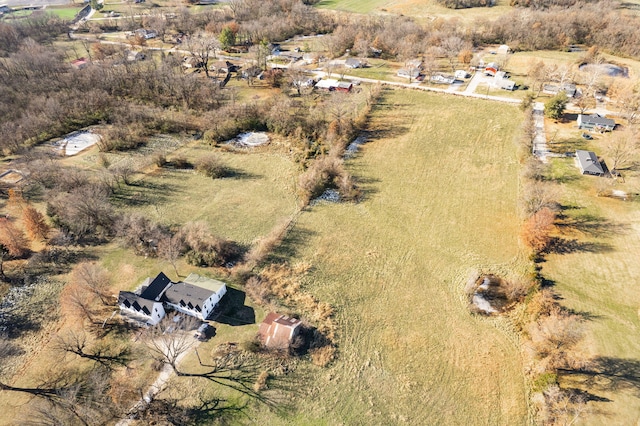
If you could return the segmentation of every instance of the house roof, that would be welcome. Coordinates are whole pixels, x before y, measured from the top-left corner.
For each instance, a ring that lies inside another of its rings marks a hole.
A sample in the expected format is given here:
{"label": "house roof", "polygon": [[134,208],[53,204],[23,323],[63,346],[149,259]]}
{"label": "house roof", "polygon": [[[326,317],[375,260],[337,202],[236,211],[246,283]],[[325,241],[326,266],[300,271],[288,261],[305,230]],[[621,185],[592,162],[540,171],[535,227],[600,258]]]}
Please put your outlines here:
{"label": "house roof", "polygon": [[197,286],[212,291],[210,292],[218,293],[221,289],[226,287],[225,283],[217,280],[201,276],[192,272],[190,275],[183,280],[183,282]]}
{"label": "house roof", "polygon": [[499,65],[497,63],[493,62],[492,62],[488,64],[487,64],[485,68],[488,69],[492,69],[497,70],[499,69]]}
{"label": "house roof", "polygon": [[151,316],[151,312],[153,311],[153,307],[156,302],[154,300],[150,300],[131,292],[125,291],[120,291],[118,298],[118,304],[134,310],[142,314],[147,316]]}
{"label": "house roof", "polygon": [[554,94],[558,93],[563,90],[567,95],[567,96],[574,97],[577,91],[576,85],[571,83],[566,83],[559,86],[551,84],[545,84],[543,87],[543,91],[547,93]]}
{"label": "house roof", "polygon": [[332,87],[336,87],[338,85],[338,81],[334,79],[322,79],[317,83],[315,87],[324,89],[328,89]]}
{"label": "house roof", "polygon": [[158,301],[160,299],[167,288],[172,283],[170,279],[161,271],[152,282],[141,292],[140,296],[146,299]]}
{"label": "house roof", "polygon": [[170,303],[193,309],[197,311],[201,311],[204,302],[215,293],[219,293],[221,289],[226,288],[224,283],[219,281],[200,276],[196,274],[190,274],[183,282],[173,283],[164,293],[164,300]]}
{"label": "house roof", "polygon": [[402,76],[415,78],[419,76],[420,74],[420,70],[416,68],[412,69],[400,69],[397,73],[398,76]]}
{"label": "house roof", "polygon": [[361,67],[363,62],[356,58],[347,58],[345,61],[345,65],[353,67]]}
{"label": "house roof", "polygon": [[590,124],[602,126],[610,126],[615,127],[615,120],[602,117],[596,114],[587,116],[585,115],[579,115],[579,118],[583,124]]}
{"label": "house roof", "polygon": [[259,326],[259,334],[264,344],[269,347],[286,348],[290,343],[301,324],[300,320],[281,314],[273,312],[270,312]]}
{"label": "house roof", "polygon": [[576,157],[580,164],[581,169],[585,172],[599,174],[604,174],[604,170],[599,161],[595,153],[591,151],[577,150],[576,153]]}

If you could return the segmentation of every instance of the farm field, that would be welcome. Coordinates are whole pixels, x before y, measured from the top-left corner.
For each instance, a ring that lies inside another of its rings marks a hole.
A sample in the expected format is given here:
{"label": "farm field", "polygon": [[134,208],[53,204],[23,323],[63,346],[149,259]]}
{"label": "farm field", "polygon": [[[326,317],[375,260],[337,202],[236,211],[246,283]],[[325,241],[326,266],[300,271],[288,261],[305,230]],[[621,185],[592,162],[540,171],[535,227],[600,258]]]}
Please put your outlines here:
{"label": "farm field", "polygon": [[[588,390],[593,396],[589,411],[580,424],[590,425],[613,424],[636,424],[640,418],[640,396],[637,391],[640,384],[640,343],[637,338],[640,328],[639,312],[640,292],[637,285],[640,274],[640,265],[637,260],[640,249],[640,214],[636,202],[595,196],[603,178],[580,176],[571,159],[555,159],[553,166],[552,178],[564,183],[561,202],[565,208],[562,212],[576,225],[561,228],[561,238],[575,241],[575,249],[563,254],[551,254],[543,265],[542,273],[562,298],[562,303],[585,317],[586,338],[581,349],[586,358],[596,361],[596,367],[587,367],[587,373],[568,373],[561,376],[562,385]],[[637,186],[636,178],[627,176],[627,183],[608,187],[632,192]]]}
{"label": "farm field", "polygon": [[490,8],[486,7],[479,8],[457,9],[449,9],[439,4],[434,0],[375,0],[371,1],[361,0],[321,0],[316,6],[320,8],[331,9],[343,11],[360,13],[397,14],[402,14],[419,19],[433,16],[450,17],[456,16],[466,21],[471,21],[478,18],[494,18],[513,9],[511,8],[506,0],[497,0],[495,6]]}
{"label": "farm field", "polygon": [[339,359],[326,370],[309,368],[299,373],[307,384],[295,397],[296,410],[283,419],[266,412],[258,414],[268,423],[331,424],[526,424],[529,420],[526,387],[520,360],[518,339],[503,319],[472,316],[468,311],[464,289],[470,270],[479,269],[505,274],[522,273],[527,266],[518,245],[519,220],[517,215],[518,169],[514,136],[518,127],[519,109],[500,104],[461,99],[413,91],[386,91],[370,122],[371,140],[348,166],[364,187],[365,200],[358,204],[318,204],[304,211],[274,258],[292,263],[303,261],[312,264],[312,272],[305,278],[305,289],[337,308]]}

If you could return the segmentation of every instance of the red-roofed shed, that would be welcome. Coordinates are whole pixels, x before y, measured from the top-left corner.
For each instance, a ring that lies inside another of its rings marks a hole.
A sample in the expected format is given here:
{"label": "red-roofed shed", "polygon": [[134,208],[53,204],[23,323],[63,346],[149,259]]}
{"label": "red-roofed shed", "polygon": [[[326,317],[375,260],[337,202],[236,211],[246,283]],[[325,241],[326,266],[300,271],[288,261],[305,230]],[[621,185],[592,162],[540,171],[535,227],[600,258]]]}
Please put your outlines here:
{"label": "red-roofed shed", "polygon": [[273,312],[268,314],[259,327],[259,333],[261,341],[266,347],[274,349],[287,349],[290,345],[293,339],[299,334],[301,326],[300,320],[284,315]]}

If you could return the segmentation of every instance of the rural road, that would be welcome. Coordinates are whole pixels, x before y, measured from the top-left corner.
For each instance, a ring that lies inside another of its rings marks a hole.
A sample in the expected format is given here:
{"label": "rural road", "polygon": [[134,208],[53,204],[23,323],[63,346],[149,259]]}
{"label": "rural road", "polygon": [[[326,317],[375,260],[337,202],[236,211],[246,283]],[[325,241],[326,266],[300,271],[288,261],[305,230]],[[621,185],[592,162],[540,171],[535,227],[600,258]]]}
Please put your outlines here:
{"label": "rural road", "polygon": [[546,163],[548,162],[547,157],[550,153],[547,146],[544,124],[544,104],[541,102],[535,102],[533,110],[533,116],[535,128],[535,135],[533,145],[533,153],[541,162]]}

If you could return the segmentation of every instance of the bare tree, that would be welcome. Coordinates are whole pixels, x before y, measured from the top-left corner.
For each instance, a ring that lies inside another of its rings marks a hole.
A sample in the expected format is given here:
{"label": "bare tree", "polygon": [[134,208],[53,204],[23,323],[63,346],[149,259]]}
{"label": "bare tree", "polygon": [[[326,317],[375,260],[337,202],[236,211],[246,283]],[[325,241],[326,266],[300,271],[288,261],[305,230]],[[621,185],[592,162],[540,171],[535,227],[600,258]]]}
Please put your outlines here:
{"label": "bare tree", "polygon": [[79,357],[93,361],[108,369],[112,369],[116,366],[126,366],[131,357],[131,352],[128,345],[109,341],[100,340],[90,344],[90,338],[83,332],[76,332],[70,331],[66,333],[58,336],[54,347],[64,353],[73,354]]}
{"label": "bare tree", "polygon": [[160,257],[165,260],[169,262],[172,266],[178,278],[180,275],[177,269],[177,262],[184,250],[184,242],[180,234],[177,234],[172,236],[166,236],[159,241],[158,248],[158,252]]}
{"label": "bare tree", "polygon": [[108,290],[110,283],[110,277],[108,271],[95,262],[82,262],[75,267],[71,275],[71,281],[94,295],[105,305],[109,305],[108,294]]}
{"label": "bare tree", "polygon": [[611,139],[606,151],[607,156],[611,163],[610,168],[612,172],[627,168],[634,164],[638,159],[638,151],[637,136],[630,129],[616,133]]}
{"label": "bare tree", "polygon": [[200,32],[190,37],[189,37],[184,45],[185,49],[189,51],[191,55],[198,63],[199,67],[203,69],[207,77],[209,77],[209,65],[210,59],[216,57],[216,52],[220,47],[220,42],[214,35],[204,32]]}

